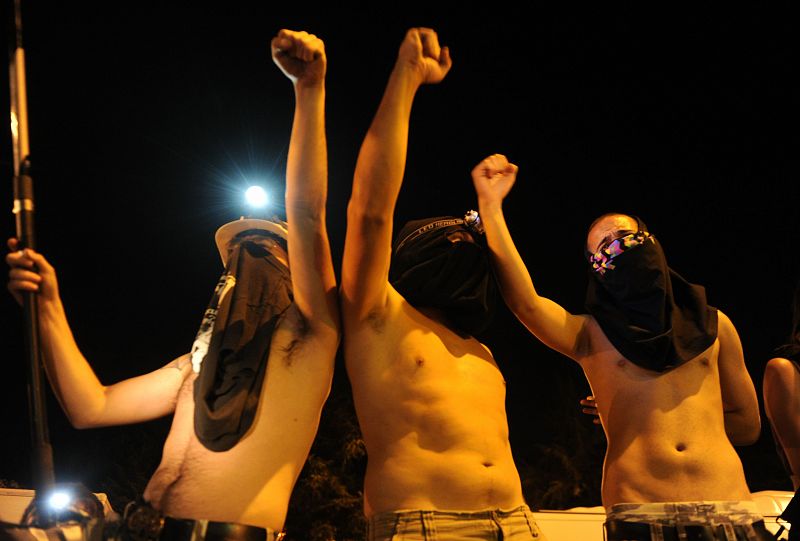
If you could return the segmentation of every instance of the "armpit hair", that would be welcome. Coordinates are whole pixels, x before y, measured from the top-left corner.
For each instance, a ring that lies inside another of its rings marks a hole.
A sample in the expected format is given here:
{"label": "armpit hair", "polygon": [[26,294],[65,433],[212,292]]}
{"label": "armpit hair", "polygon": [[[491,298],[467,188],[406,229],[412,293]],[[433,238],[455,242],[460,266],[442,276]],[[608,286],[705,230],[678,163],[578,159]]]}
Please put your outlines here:
{"label": "armpit hair", "polygon": [[302,344],[304,344],[310,333],[310,325],[308,319],[298,312],[293,334],[295,335],[290,342],[284,346],[280,347],[283,354],[283,360],[288,367],[292,364],[293,358],[301,348]]}
{"label": "armpit hair", "polygon": [[384,310],[375,309],[369,312],[366,317],[366,321],[369,326],[374,332],[378,333],[382,333],[385,327],[386,321],[386,315]]}

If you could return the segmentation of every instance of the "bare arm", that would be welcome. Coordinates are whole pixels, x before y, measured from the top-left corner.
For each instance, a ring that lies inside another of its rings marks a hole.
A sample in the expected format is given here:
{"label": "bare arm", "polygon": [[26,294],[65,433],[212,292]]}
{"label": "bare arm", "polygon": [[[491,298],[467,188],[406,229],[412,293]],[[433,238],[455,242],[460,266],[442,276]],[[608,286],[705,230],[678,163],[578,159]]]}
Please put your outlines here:
{"label": "bare arm", "polygon": [[339,330],[338,303],[334,273],[326,225],[327,175],[327,148],[325,128],[325,91],[326,57],[323,41],[310,33],[281,30],[271,43],[273,60],[293,83],[295,95],[295,111],[288,154],[286,178],[286,208],[288,225],[288,249],[294,298],[296,304],[312,332],[322,333],[338,342]]}
{"label": "bare arm", "polygon": [[37,292],[41,348],[46,373],[54,392],[71,423],[77,428],[83,428],[134,423],[154,419],[171,413],[174,409],[180,387],[186,377],[192,371],[188,354],[176,359],[161,369],[108,386],[101,384],[91,367],[80,351],[71,332],[59,294],[55,271],[43,256],[29,249],[22,252],[16,251],[16,239],[11,239],[8,244],[12,251],[5,258],[10,267],[8,288],[19,302],[22,291]]}
{"label": "bare arm", "polygon": [[411,107],[418,88],[424,83],[439,83],[450,69],[451,63],[448,49],[440,46],[434,30],[413,28],[407,32],[377,112],[361,146],[356,167],[351,197],[348,206],[347,228],[342,269],[342,309],[346,318],[360,321],[375,310],[385,307],[389,292],[388,273],[390,258],[393,214],[403,177],[406,158]]}
{"label": "bare arm", "polygon": [[730,319],[719,310],[718,337],[720,344],[719,360],[718,361],[723,405],[725,428],[730,441],[735,445],[750,445],[758,439],[761,427],[758,400],[754,385],[747,370],[744,360],[742,345],[736,329]]}
{"label": "bare arm", "polygon": [[502,210],[502,202],[511,189],[516,179],[517,167],[499,153],[485,159],[473,169],[472,176],[479,202],[479,211],[485,230],[494,265],[503,296],[508,306],[520,321],[544,344],[577,361],[581,350],[577,344],[587,317],[573,315],[552,300],[538,295],[528,271],[511,237]]}
{"label": "bare arm", "polygon": [[765,409],[768,418],[776,437],[786,456],[792,471],[792,481],[795,490],[800,488],[800,374],[792,362],[788,359],[779,357],[770,359],[765,369],[762,389]]}

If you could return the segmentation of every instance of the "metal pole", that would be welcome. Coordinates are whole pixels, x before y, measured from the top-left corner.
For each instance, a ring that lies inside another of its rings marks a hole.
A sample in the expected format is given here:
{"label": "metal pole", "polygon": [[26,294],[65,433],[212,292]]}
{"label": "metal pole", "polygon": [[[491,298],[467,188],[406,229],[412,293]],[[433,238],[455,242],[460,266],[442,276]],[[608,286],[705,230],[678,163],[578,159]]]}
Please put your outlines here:
{"label": "metal pole", "polygon": [[[20,248],[35,248],[33,180],[30,175],[31,169],[28,135],[28,123],[24,49],[22,45],[22,17],[20,0],[14,0],[14,10],[15,38],[9,52],[11,119],[11,129],[14,163],[14,197],[13,212],[16,218],[16,233]],[[29,413],[33,455],[33,483],[36,491],[44,491],[54,485],[54,473],[52,449],[49,438],[46,414],[46,405],[42,382],[44,378],[39,343],[38,311],[35,293],[27,292],[23,296],[23,309],[25,321],[25,343],[28,359],[28,391]]]}

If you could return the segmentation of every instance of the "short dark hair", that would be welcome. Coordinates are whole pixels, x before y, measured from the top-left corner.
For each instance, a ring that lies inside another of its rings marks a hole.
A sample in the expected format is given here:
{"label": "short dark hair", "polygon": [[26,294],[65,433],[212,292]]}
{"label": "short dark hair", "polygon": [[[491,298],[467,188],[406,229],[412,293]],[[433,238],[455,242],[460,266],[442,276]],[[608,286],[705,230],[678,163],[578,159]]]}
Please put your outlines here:
{"label": "short dark hair", "polygon": [[622,216],[627,217],[631,219],[638,224],[640,223],[637,217],[627,213],[621,212],[606,212],[593,220],[589,226],[586,231],[586,236],[592,230],[595,225],[604,219],[613,216]]}

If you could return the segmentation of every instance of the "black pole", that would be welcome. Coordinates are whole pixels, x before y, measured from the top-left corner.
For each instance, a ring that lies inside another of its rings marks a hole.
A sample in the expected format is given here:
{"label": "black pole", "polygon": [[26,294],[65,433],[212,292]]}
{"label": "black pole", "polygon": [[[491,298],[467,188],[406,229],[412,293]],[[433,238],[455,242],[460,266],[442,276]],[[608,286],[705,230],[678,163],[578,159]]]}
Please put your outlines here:
{"label": "black pole", "polygon": [[[14,40],[10,48],[9,58],[11,110],[11,130],[14,149],[14,199],[13,212],[16,218],[16,233],[20,249],[27,248],[35,249],[33,180],[30,174],[31,167],[28,140],[28,124],[24,50],[22,46],[22,18],[20,0],[14,0]],[[23,295],[23,310],[25,322],[25,343],[28,361],[28,391],[29,413],[33,455],[32,472],[34,487],[37,492],[46,490],[54,485],[54,471],[52,449],[50,442],[46,416],[46,406],[43,388],[43,368],[39,343],[38,310],[36,294],[26,291]]]}

